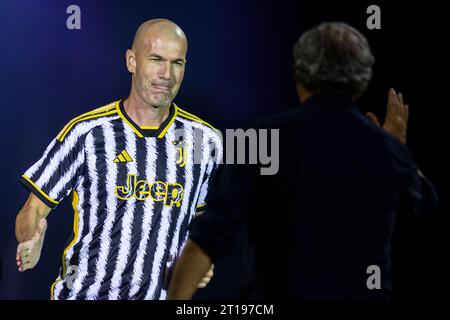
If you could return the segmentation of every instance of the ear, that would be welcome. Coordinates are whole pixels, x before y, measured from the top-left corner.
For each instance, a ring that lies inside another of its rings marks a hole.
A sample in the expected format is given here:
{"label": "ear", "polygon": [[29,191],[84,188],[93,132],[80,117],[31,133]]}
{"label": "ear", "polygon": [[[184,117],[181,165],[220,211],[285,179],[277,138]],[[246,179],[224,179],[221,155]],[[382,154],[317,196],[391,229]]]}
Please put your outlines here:
{"label": "ear", "polygon": [[134,51],[131,49],[127,49],[126,54],[126,62],[127,68],[130,73],[134,74],[136,69],[136,57]]}

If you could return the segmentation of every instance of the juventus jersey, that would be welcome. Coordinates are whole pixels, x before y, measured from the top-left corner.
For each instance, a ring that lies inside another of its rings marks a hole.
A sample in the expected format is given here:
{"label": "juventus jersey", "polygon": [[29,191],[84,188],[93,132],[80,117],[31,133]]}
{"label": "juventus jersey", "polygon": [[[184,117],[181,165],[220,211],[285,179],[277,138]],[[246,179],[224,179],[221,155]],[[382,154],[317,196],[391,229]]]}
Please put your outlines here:
{"label": "juventus jersey", "polygon": [[168,279],[175,261],[187,239],[188,227],[197,209],[204,205],[210,179],[221,160],[223,148],[219,132],[200,119],[172,104],[168,118],[158,127],[139,127],[126,113],[122,101],[117,101],[75,118],[66,125],[45,151],[41,159],[25,172],[21,179],[22,183],[48,206],[54,208],[60,201],[71,193],[74,212],[74,239],[64,251],[59,276],[51,287],[51,299],[165,299]]}

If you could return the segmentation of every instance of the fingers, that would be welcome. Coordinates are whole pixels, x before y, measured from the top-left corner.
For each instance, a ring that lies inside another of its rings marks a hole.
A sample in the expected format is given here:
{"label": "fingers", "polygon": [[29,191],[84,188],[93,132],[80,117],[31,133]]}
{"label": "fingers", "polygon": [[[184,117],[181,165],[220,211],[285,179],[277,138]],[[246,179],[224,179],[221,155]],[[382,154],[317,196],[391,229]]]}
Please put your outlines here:
{"label": "fingers", "polygon": [[21,271],[27,271],[25,270],[29,269],[30,259],[30,251],[28,247],[27,247],[22,251],[21,258],[22,264],[21,266],[23,270]]}
{"label": "fingers", "polygon": [[388,95],[388,100],[387,107],[386,118],[389,118],[394,112],[394,107],[396,100],[396,93],[394,89],[392,88],[390,88]]}
{"label": "fingers", "polygon": [[25,242],[19,245],[18,254],[18,258],[17,265],[20,272],[22,272],[32,268],[32,247],[30,247],[34,244],[30,241]]}
{"label": "fingers", "polygon": [[208,279],[208,283],[210,281],[214,274],[214,264],[211,264],[211,266],[207,273],[206,272],[205,278]]}
{"label": "fingers", "polygon": [[19,244],[17,248],[16,255],[16,264],[20,273],[21,272],[23,271],[22,265],[21,252],[22,246]]}
{"label": "fingers", "polygon": [[31,240],[24,242],[19,244],[18,249],[16,255],[16,262],[20,272],[30,269],[34,268],[38,262],[40,257],[41,251],[46,229],[47,227],[47,223],[45,219],[41,219],[35,234]]}
{"label": "fingers", "polygon": [[406,135],[407,127],[409,112],[409,106],[405,105],[402,93],[396,93],[392,87],[389,92],[388,104],[387,109],[386,117],[385,121],[383,125],[383,129],[396,137],[405,144],[406,141]]}
{"label": "fingers", "polygon": [[371,112],[367,112],[369,113],[366,113],[366,115],[369,119],[372,122],[379,127],[381,127],[381,126],[378,119],[376,115]]}
{"label": "fingers", "polygon": [[393,97],[392,110],[396,117],[397,116],[401,116],[402,112],[401,107],[399,96],[400,95],[401,97],[401,93],[398,95],[394,90]]}
{"label": "fingers", "polygon": [[214,273],[213,271],[214,269],[214,264],[212,264],[210,268],[203,278],[202,278],[197,286],[199,288],[204,288],[208,285],[211,280],[212,277]]}
{"label": "fingers", "polygon": [[402,93],[399,93],[397,96],[397,103],[395,106],[396,111],[396,115],[399,117],[399,121],[401,121],[404,127],[405,126],[406,127],[408,122],[409,112],[408,107],[404,102]]}
{"label": "fingers", "polygon": [[212,265],[210,269],[208,271],[205,276],[211,278],[213,277],[214,273],[214,265]]}
{"label": "fingers", "polygon": [[22,272],[26,270],[24,261],[26,260],[28,256],[27,252],[29,251],[23,246],[25,245],[21,244],[17,247],[16,260],[17,267],[19,270],[19,272]]}
{"label": "fingers", "polygon": [[403,108],[405,105],[405,103],[404,102],[402,93],[399,93],[398,97],[399,99],[399,103]]}
{"label": "fingers", "polygon": [[21,246],[20,243],[17,247],[16,254],[16,261],[19,261],[20,259]]}
{"label": "fingers", "polygon": [[397,94],[395,90],[392,87],[389,92],[388,104],[387,109],[387,113],[386,118],[390,120],[393,120],[394,118],[398,118],[399,120],[408,118],[407,117],[407,112],[406,107],[403,100],[403,96],[401,92]]}
{"label": "fingers", "polygon": [[396,93],[394,89],[391,89],[390,94],[390,101],[391,101],[388,105],[388,109],[393,112],[396,116],[400,116],[403,119],[407,118],[408,114],[408,111],[403,99],[403,94],[401,93]]}
{"label": "fingers", "polygon": [[210,277],[204,277],[199,283],[197,287],[200,288],[205,288],[209,283],[211,279]]}
{"label": "fingers", "polygon": [[395,94],[395,90],[392,88],[391,87],[388,93],[388,100],[387,104],[388,108],[387,110],[389,113],[389,106],[392,105]]}
{"label": "fingers", "polygon": [[409,107],[408,105],[404,103],[403,96],[400,92],[399,97],[399,107],[401,111],[402,118],[404,119],[406,124],[407,124],[409,116]]}
{"label": "fingers", "polygon": [[389,96],[388,101],[386,118],[392,119],[393,118],[401,116],[402,113],[400,109],[400,101],[399,96],[393,88],[391,88],[389,92]]}

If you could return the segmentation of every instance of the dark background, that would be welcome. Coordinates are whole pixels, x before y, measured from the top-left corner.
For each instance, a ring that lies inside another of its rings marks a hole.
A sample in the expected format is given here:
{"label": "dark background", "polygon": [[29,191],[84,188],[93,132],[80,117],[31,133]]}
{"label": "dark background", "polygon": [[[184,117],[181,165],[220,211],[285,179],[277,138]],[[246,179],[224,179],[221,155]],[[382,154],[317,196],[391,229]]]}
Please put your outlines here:
{"label": "dark background", "polygon": [[[29,193],[17,182],[20,175],[39,158],[50,141],[69,120],[79,114],[128,95],[131,80],[125,65],[125,50],[130,47],[135,31],[140,23],[150,18],[163,17],[173,20],[183,28],[189,39],[188,62],[184,82],[176,100],[177,104],[222,129],[237,127],[256,117],[296,107],[298,103],[293,82],[292,49],[294,43],[303,31],[323,21],[344,21],[362,31],[368,38],[376,58],[373,81],[359,103],[363,111],[372,110],[383,118],[388,89],[392,86],[402,93],[410,107],[408,144],[423,172],[434,182],[441,200],[441,210],[429,221],[414,221],[406,217],[399,222],[395,255],[395,293],[397,299],[440,299],[446,287],[448,263],[444,260],[447,228],[445,215],[449,206],[446,194],[447,159],[445,155],[448,107],[446,81],[448,52],[444,52],[446,19],[442,4],[423,2],[390,3],[382,1],[236,1],[126,1],[48,0],[34,1],[10,0],[0,2],[0,52],[2,123],[0,127],[2,181],[1,186],[0,255],[0,299],[48,299],[50,285],[56,278],[65,244],[71,233],[73,214],[69,201],[64,201],[48,218],[49,225],[40,262],[34,269],[21,274],[16,270],[14,225],[15,217]],[[242,251],[233,256],[217,263],[214,278],[208,287],[198,292],[197,299],[237,298]],[[67,30],[66,25],[66,9],[71,3],[81,7],[81,30]],[[367,30],[366,25],[366,9],[372,3],[381,7],[381,30]]]}

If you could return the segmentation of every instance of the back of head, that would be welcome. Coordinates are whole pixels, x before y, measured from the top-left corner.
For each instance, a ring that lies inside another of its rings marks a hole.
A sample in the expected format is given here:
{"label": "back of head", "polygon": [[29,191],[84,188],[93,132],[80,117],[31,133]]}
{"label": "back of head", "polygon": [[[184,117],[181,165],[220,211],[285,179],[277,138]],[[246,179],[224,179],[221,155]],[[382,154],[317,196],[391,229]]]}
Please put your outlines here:
{"label": "back of head", "polygon": [[338,22],[332,22],[330,23],[323,23],[316,27],[305,32],[299,39],[295,45],[294,49],[295,69],[295,76],[296,82],[312,93],[327,91],[354,96],[359,96],[365,91],[372,76],[372,67],[375,61],[366,38],[362,34],[352,27],[344,23]]}

